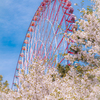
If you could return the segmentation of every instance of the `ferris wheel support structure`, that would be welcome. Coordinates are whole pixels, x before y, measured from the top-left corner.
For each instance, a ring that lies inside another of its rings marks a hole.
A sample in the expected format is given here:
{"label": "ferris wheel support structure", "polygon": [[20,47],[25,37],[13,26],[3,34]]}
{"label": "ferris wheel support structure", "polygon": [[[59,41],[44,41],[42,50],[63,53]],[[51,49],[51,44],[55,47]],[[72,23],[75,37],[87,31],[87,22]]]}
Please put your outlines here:
{"label": "ferris wheel support structure", "polygon": [[[38,59],[43,61],[43,64],[45,64],[46,68],[55,67],[56,67],[57,63],[66,64],[70,64],[68,60],[65,60],[64,56],[59,55],[61,54],[68,53],[74,54],[68,49],[70,43],[69,42],[65,40],[65,38],[69,38],[70,41],[70,42],[74,42],[71,38],[70,39],[67,34],[68,34],[73,32],[73,30],[76,26],[75,21],[75,16],[73,13],[74,10],[72,6],[71,5],[71,1],[65,0],[43,0],[43,1],[38,8],[34,15],[30,24],[24,40],[20,53],[16,67],[16,68],[13,80],[12,87],[13,90],[17,89],[18,90],[17,86],[18,84],[20,87],[20,83],[19,72],[21,75],[20,69],[24,69],[25,73],[28,74],[28,66],[35,60],[33,59]],[[66,34],[63,33],[68,33]]]}

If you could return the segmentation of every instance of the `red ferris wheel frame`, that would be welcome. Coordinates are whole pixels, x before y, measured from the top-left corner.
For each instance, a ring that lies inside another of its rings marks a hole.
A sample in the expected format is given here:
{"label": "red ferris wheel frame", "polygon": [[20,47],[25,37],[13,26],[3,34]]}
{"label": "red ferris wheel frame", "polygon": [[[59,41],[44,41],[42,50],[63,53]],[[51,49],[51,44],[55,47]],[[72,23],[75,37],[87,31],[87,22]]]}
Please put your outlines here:
{"label": "red ferris wheel frame", "polygon": [[[31,44],[32,44],[32,40],[34,36],[33,37],[32,32],[34,32],[35,31],[37,26],[45,11],[47,8],[47,13],[45,15],[46,18],[48,12],[49,12],[49,7],[52,2],[53,4],[53,5],[50,13],[49,14],[48,18],[50,21],[51,16],[53,16],[54,16],[54,14],[52,15],[52,12],[55,12],[53,11],[57,1],[59,2],[59,4],[56,14],[55,13],[55,17],[51,18],[53,19],[52,25],[54,25],[55,21],[60,10],[61,7],[62,9],[63,15],[60,22],[59,23],[59,24],[52,39],[53,40],[54,40],[55,37],[58,32],[58,31],[61,26],[63,22],[64,19],[66,28],[64,31],[65,32],[73,32],[73,27],[74,29],[76,25],[75,22],[75,16],[73,14],[74,9],[71,6],[71,2],[67,0],[43,0],[43,1],[38,8],[35,14],[32,19],[31,23],[30,24],[24,40],[20,53],[17,64],[14,76],[12,85],[12,89],[16,89],[16,87],[17,89],[16,84],[20,85],[19,80],[18,72],[19,74],[19,69],[23,67],[26,69],[27,69],[28,66],[33,59],[35,57],[38,57],[39,55],[40,50],[42,50],[41,47],[42,49],[43,45],[45,50],[46,48],[44,44],[42,44],[39,46],[36,54],[34,54],[35,50],[37,46],[37,41],[36,44],[34,47],[34,51],[32,48],[33,48]],[[53,57],[58,48],[60,48],[60,46],[65,37],[67,37],[67,38],[69,37],[65,34],[64,33],[61,39],[56,47],[56,48],[52,54],[50,58],[54,58]],[[50,52],[52,48],[53,45],[51,44],[54,42],[52,40],[51,43],[47,49],[47,52],[48,54],[45,53],[45,51],[46,50],[42,51],[42,56],[45,55],[42,59],[43,60],[45,60],[49,54],[48,52]],[[52,61],[50,59],[48,62],[46,66],[48,66],[50,64],[54,66],[56,65],[54,64],[53,64],[56,59],[55,57]],[[65,49],[63,50],[66,51],[67,51],[67,53],[73,54],[72,52],[68,50],[69,43],[67,41],[67,45]],[[59,62],[60,63],[62,63],[65,58],[63,56]],[[74,42],[73,40],[69,38],[70,41],[70,42]],[[45,43],[49,42],[48,41],[46,38]],[[33,54],[36,55],[33,57]],[[49,34],[48,37],[49,38],[50,38]],[[69,64],[68,62],[67,60],[67,64]],[[22,60],[19,59],[21,58]],[[21,65],[22,67],[20,67]],[[41,56],[40,57],[41,59]]]}

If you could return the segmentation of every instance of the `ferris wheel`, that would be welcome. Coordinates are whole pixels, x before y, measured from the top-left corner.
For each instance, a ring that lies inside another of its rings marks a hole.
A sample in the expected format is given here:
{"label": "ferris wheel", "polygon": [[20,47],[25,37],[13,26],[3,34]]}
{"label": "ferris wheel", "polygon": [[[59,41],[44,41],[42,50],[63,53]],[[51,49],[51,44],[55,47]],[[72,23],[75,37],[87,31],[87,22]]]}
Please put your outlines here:
{"label": "ferris wheel", "polygon": [[69,38],[70,42],[72,42],[74,41],[70,39],[67,34],[72,33],[73,31],[73,27],[74,29],[76,25],[75,22],[75,16],[73,13],[74,10],[72,6],[71,5],[71,1],[65,0],[43,0],[43,1],[38,8],[33,17],[28,29],[22,46],[18,60],[16,68],[12,85],[12,88],[13,90],[17,88],[15,84],[19,84],[19,75],[18,77],[19,70],[20,68],[24,68],[26,73],[28,73],[28,66],[35,60],[33,59],[38,59],[43,61],[43,64],[45,64],[46,68],[55,67],[58,63],[65,64],[69,64],[69,61],[64,58],[63,54],[66,53],[73,53],[68,50],[69,46],[69,42],[65,40],[67,39],[65,38]]}

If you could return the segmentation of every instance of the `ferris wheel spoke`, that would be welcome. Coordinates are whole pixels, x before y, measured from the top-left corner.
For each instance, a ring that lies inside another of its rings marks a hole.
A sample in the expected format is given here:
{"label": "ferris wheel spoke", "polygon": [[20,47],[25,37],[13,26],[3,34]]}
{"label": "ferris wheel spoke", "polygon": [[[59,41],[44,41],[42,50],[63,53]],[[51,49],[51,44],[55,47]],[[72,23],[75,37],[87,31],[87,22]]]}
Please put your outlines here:
{"label": "ferris wheel spoke", "polygon": [[[44,19],[43,27],[39,30],[41,31],[42,28],[42,33],[44,31],[45,19],[46,18],[49,11],[50,6],[49,7],[48,5],[46,14],[44,13],[43,12],[44,18],[43,15],[41,20]],[[51,1],[48,2],[51,3]],[[50,14],[49,13],[49,15],[50,15]],[[41,37],[42,37],[42,36],[41,35]]]}
{"label": "ferris wheel spoke", "polygon": [[[45,33],[43,37],[47,36],[45,35],[47,32],[49,21],[48,21]],[[50,15],[49,19],[52,17]],[[51,15],[53,13],[49,14]],[[55,6],[55,3],[54,4]],[[52,10],[53,12],[53,9]],[[43,39],[44,41],[44,38]]]}
{"label": "ferris wheel spoke", "polygon": [[[58,9],[56,14],[52,25],[54,25],[54,23],[59,12],[61,5],[59,5]],[[45,43],[45,45],[50,35],[52,28],[52,26],[50,30],[50,31]]]}
{"label": "ferris wheel spoke", "polygon": [[[44,36],[43,36],[43,41],[44,41],[44,38],[46,35],[44,34]],[[54,7],[55,3],[54,3],[53,7]],[[48,41],[49,37],[47,38]],[[48,21],[48,24],[49,24],[49,21]],[[47,31],[47,28],[46,28],[46,31]],[[49,18],[50,19],[51,16]],[[51,29],[53,28],[51,27]],[[53,11],[53,8],[52,11]],[[58,15],[56,14],[56,15]],[[56,17],[55,18],[56,19]],[[47,26],[48,27],[48,25]],[[59,8],[60,9],[60,8]],[[50,14],[51,15],[51,14]],[[54,17],[54,16],[53,16]],[[46,32],[45,33],[46,33]],[[50,33],[49,33],[50,34]]]}
{"label": "ferris wheel spoke", "polygon": [[[57,33],[59,29],[58,27],[55,33],[53,38],[49,47],[50,47]],[[61,26],[64,18],[64,14],[61,20],[59,25]],[[63,40],[64,36],[63,36],[60,42],[57,47],[59,47],[59,46]],[[51,57],[52,60],[54,54],[55,53],[57,49],[56,47],[55,51],[54,51],[52,56]],[[47,65],[50,64],[51,61],[49,61]],[[47,52],[49,51],[48,49]]]}
{"label": "ferris wheel spoke", "polygon": [[[49,11],[48,20],[51,19],[51,16],[54,10],[54,7],[56,3],[56,0],[55,0],[53,6],[52,11],[51,9],[51,14],[49,9]],[[47,35],[45,35],[46,33],[47,34],[48,31],[47,31],[49,24],[49,20],[47,23],[45,33],[44,31],[45,34],[44,35],[43,38],[43,42],[44,40],[44,39]],[[46,21],[48,19],[43,19]],[[44,25],[43,27],[45,26],[45,22]],[[44,28],[43,29],[42,33],[44,30]]]}
{"label": "ferris wheel spoke", "polygon": [[[55,37],[59,29],[58,27],[54,35],[50,45],[49,47],[50,49],[51,44],[52,44]],[[59,25],[61,25],[64,17],[64,14],[62,18],[62,19]],[[48,50],[47,51],[48,53]]]}

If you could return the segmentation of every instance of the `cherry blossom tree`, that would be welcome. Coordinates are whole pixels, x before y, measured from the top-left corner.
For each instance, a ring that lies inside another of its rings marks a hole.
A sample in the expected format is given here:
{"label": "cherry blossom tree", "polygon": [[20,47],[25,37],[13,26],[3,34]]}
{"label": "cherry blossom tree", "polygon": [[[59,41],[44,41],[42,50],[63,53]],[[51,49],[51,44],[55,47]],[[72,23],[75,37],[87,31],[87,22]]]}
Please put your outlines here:
{"label": "cherry blossom tree", "polygon": [[[46,73],[44,72],[45,66],[40,64],[43,62],[39,61],[37,62],[33,62],[33,64],[29,66],[29,74],[25,74],[23,69],[19,69],[23,72],[19,75],[20,77],[20,81],[21,85],[19,86],[18,87],[18,91],[14,91],[10,90],[8,94],[6,94],[2,93],[2,96],[3,100],[83,100],[96,100],[100,99],[100,79],[100,67],[97,71],[97,69],[87,71],[86,74],[83,75],[85,76],[79,77],[75,67],[74,66],[70,66],[70,70],[68,71],[64,77],[61,77],[57,70],[57,68],[52,68],[48,69]],[[94,76],[95,74],[95,78]]]}
{"label": "cherry blossom tree", "polygon": [[0,75],[0,100],[1,100],[2,95],[4,98],[4,94],[5,95],[9,92],[10,88],[9,90],[9,85],[7,79],[4,83],[3,81],[3,77],[4,76]]}
{"label": "cherry blossom tree", "polygon": [[[76,61],[80,61],[84,63],[85,65],[86,63],[87,68],[99,67],[100,65],[100,6],[99,8],[100,4],[100,1],[98,0],[90,0],[95,2],[95,4],[92,8],[88,7],[86,11],[83,7],[80,11],[82,14],[81,19],[78,20],[80,21],[76,21],[76,24],[78,24],[79,28],[76,32],[75,27],[73,30],[74,33],[69,37],[72,39],[73,39],[74,43],[71,43],[71,45],[70,50],[74,53],[73,55],[67,54],[65,55],[66,59],[69,59],[71,63],[74,63]],[[70,41],[68,38],[67,40],[70,42]],[[67,34],[66,32],[65,34]]]}

